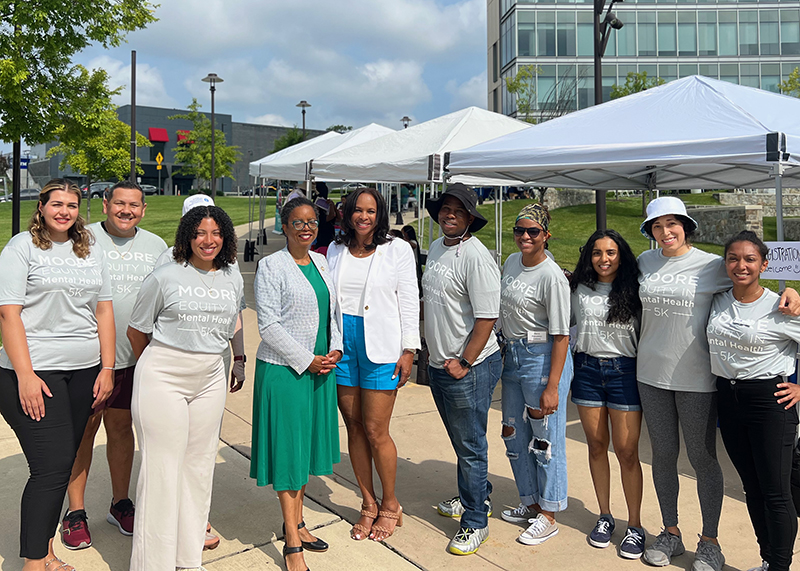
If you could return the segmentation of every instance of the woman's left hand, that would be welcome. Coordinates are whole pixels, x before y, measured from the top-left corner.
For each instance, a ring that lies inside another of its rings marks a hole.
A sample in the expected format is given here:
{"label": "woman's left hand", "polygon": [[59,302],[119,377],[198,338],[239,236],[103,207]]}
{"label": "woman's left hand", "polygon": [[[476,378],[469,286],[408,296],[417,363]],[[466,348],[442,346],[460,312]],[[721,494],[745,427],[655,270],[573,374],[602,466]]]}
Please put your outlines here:
{"label": "woman's left hand", "polygon": [[778,391],[773,394],[777,397],[779,397],[777,402],[780,404],[786,403],[785,409],[788,410],[798,402],[800,402],[800,385],[793,383],[784,382],[777,384]]}
{"label": "woman's left hand", "polygon": [[237,359],[239,360],[234,360],[231,373],[230,386],[230,393],[238,392],[243,387],[245,380],[245,363],[244,359]]}
{"label": "woman's left hand", "polygon": [[800,315],[800,294],[792,288],[787,288],[781,295],[779,306],[779,311],[783,314],[796,317]]}
{"label": "woman's left hand", "polygon": [[95,399],[92,405],[92,409],[96,409],[96,407],[106,401],[110,396],[114,388],[114,370],[103,368],[98,374],[93,389],[93,395]]}
{"label": "woman's left hand", "polygon": [[342,351],[339,350],[335,350],[328,353],[325,357],[325,364],[321,370],[320,370],[319,374],[326,374],[333,370],[338,362],[340,361],[343,355]]}
{"label": "woman's left hand", "polygon": [[549,415],[554,413],[557,411],[559,403],[558,386],[554,387],[548,384],[548,385],[544,390],[540,398],[540,409],[544,415]]}
{"label": "woman's left hand", "polygon": [[399,373],[399,379],[397,385],[398,389],[405,385],[410,377],[414,357],[414,353],[410,351],[404,351],[397,363],[392,378],[393,380],[397,378]]}

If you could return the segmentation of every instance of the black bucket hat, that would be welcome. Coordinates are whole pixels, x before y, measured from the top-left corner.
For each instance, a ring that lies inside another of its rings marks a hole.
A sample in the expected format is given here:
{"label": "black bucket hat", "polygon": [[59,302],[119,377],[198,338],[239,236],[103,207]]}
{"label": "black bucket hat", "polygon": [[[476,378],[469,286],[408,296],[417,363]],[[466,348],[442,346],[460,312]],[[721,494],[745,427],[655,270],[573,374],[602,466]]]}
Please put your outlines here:
{"label": "black bucket hat", "polygon": [[451,196],[459,200],[470,215],[474,216],[474,220],[468,229],[470,233],[476,232],[485,226],[488,222],[486,218],[477,211],[477,194],[468,188],[462,183],[456,183],[447,187],[445,191],[439,199],[430,201],[426,204],[426,208],[431,217],[438,221],[438,217],[440,209],[444,200],[447,196]]}

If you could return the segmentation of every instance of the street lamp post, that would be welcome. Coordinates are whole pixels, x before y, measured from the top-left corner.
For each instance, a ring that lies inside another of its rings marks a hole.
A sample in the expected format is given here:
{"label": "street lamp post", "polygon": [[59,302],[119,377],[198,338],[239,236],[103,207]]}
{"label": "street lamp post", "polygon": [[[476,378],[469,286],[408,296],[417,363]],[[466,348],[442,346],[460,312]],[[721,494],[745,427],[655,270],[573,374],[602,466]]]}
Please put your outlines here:
{"label": "street lamp post", "polygon": [[305,140],[306,132],[306,108],[311,107],[311,105],[305,100],[301,100],[296,106],[301,108],[302,112],[302,134],[303,140]]}
{"label": "street lamp post", "polygon": [[409,125],[412,120],[413,119],[409,118],[406,114],[401,120],[402,124],[403,124],[404,128],[408,128]]}
{"label": "street lamp post", "polygon": [[202,81],[210,84],[211,100],[211,191],[212,197],[216,197],[215,157],[215,90],[216,92],[215,84],[223,82],[224,80],[214,73],[209,73],[207,77],[203,78]]}
{"label": "street lamp post", "polygon": [[[605,0],[594,0],[594,79],[595,105],[603,103],[602,82],[602,68],[601,63],[610,35],[610,29],[620,30],[623,26],[623,22],[611,11],[615,2],[620,2],[624,0],[611,0],[605,17],[601,20],[605,6]],[[606,229],[607,212],[606,207],[606,190],[596,190],[596,223],[597,229]]]}

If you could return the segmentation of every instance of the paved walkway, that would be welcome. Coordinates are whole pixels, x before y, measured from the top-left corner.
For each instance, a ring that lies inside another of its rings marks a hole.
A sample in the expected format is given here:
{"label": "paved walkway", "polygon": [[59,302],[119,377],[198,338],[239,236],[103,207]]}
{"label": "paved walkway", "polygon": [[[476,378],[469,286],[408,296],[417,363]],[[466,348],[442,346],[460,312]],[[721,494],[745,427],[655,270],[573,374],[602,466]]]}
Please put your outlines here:
{"label": "paved walkway", "polygon": [[[494,489],[495,514],[490,520],[491,536],[476,555],[461,558],[446,553],[447,540],[457,531],[458,521],[438,516],[435,504],[456,494],[455,457],[427,387],[411,383],[399,391],[391,429],[398,448],[397,494],[404,506],[405,524],[383,545],[367,540],[356,543],[348,538],[351,525],[357,518],[360,501],[346,450],[346,432],[340,421],[341,460],[330,477],[312,477],[306,490],[305,517],[309,528],[332,545],[328,553],[305,556],[311,571],[411,570],[418,569],[502,570],[517,571],[522,568],[580,570],[645,569],[643,562],[620,559],[615,551],[624,533],[626,511],[616,463],[612,458],[612,508],[618,518],[612,547],[600,551],[588,545],[586,535],[598,517],[587,461],[587,448],[574,404],[568,408],[567,449],[570,481],[568,510],[559,515],[560,534],[540,547],[528,547],[514,542],[522,527],[500,520],[500,510],[517,505],[518,497],[500,435],[499,387],[489,414],[489,468]],[[229,396],[223,420],[210,522],[223,541],[218,549],[204,553],[204,564],[209,571],[283,570],[280,508],[272,488],[258,488],[249,477],[252,383],[258,337],[255,311],[250,306],[245,315],[248,383],[241,392]],[[57,539],[56,553],[81,571],[127,570],[130,553],[130,540],[104,521],[112,492],[105,455],[105,438],[102,427],[95,445],[95,458],[85,501],[93,538],[92,548],[69,553]],[[28,471],[15,436],[4,421],[0,425],[0,513],[4,533],[0,534],[0,570],[6,571],[22,569],[18,554],[19,499]],[[740,484],[719,440],[718,449],[725,474],[725,498],[719,538],[728,561],[727,570],[745,570],[761,562],[744,503]],[[680,512],[687,552],[668,569],[690,569],[700,523],[693,473],[682,453]],[[652,483],[649,440],[644,433],[640,445],[645,476],[643,518],[650,540],[660,531],[660,519]],[[283,247],[283,237],[269,234],[268,250]],[[246,281],[251,284],[253,264],[241,264]],[[138,468],[138,452],[132,491]]]}

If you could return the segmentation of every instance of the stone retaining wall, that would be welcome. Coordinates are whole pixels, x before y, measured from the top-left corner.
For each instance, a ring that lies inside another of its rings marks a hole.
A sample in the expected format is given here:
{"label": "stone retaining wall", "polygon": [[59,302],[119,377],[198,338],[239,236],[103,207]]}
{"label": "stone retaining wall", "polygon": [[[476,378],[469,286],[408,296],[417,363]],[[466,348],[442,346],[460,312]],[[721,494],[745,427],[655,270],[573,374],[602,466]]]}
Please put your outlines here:
{"label": "stone retaining wall", "polygon": [[763,207],[759,205],[727,206],[695,206],[687,205],[687,213],[698,222],[698,229],[693,238],[695,242],[711,243],[722,245],[733,235],[743,230],[750,230],[756,233],[759,237],[763,238]]}
{"label": "stone retaining wall", "polygon": [[573,189],[560,189],[548,188],[544,196],[543,204],[550,210],[570,206],[586,204],[594,204],[596,195],[595,191],[591,190]]}
{"label": "stone retaining wall", "polygon": [[[735,192],[733,193],[714,193],[714,198],[718,199],[721,205],[729,206],[738,205],[761,205],[763,208],[763,216],[776,217],[775,197],[774,193],[759,192],[749,193]],[[795,189],[783,189],[782,198],[784,216],[800,216],[800,193]]]}
{"label": "stone retaining wall", "polygon": [[784,228],[784,241],[800,241],[800,218],[784,218],[783,222]]}

